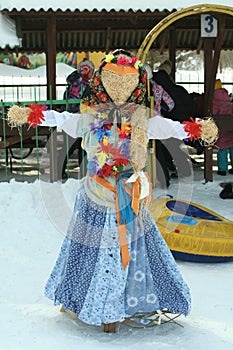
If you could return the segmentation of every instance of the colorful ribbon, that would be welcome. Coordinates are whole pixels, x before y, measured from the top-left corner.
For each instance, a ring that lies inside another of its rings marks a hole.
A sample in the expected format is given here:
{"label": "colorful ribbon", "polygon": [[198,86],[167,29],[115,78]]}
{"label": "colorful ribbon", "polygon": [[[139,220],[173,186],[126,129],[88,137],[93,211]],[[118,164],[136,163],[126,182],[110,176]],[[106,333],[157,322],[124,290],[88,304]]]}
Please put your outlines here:
{"label": "colorful ribbon", "polygon": [[[139,212],[139,203],[140,199],[145,198],[149,195],[149,181],[148,176],[141,172],[137,173],[134,177],[131,172],[125,173],[124,172],[120,174],[116,174],[117,185],[115,186],[105,179],[96,175],[92,176],[91,178],[100,185],[109,190],[114,192],[116,197],[116,211],[118,231],[122,263],[125,270],[130,261],[130,257],[128,249],[127,234],[128,229],[132,233],[133,229],[132,223],[136,214],[137,216]],[[126,182],[133,183],[132,191],[127,187],[126,183],[123,183],[123,177],[130,177]],[[140,193],[143,187],[143,195]]]}

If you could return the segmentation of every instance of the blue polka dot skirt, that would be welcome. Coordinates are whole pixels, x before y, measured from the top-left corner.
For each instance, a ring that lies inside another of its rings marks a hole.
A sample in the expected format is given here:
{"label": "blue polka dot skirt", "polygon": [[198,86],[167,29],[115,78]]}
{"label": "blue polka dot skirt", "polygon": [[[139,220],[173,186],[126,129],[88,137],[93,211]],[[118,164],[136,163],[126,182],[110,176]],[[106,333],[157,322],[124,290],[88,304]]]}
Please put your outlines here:
{"label": "blue polka dot skirt", "polygon": [[120,252],[116,215],[116,209],[97,204],[86,195],[84,187],[80,187],[77,194],[72,218],[65,238],[62,244],[57,260],[45,287],[45,295],[57,305],[61,304],[67,310],[71,310],[76,313],[79,319],[89,324],[98,325],[116,322],[133,315],[138,312],[149,312],[163,309],[167,309],[171,312],[187,315],[190,309],[191,299],[189,289],[182,276],[171,253],[148,210],[143,208],[133,222],[134,228],[133,234],[127,233],[128,247],[130,255],[130,262],[127,268],[123,268]]}

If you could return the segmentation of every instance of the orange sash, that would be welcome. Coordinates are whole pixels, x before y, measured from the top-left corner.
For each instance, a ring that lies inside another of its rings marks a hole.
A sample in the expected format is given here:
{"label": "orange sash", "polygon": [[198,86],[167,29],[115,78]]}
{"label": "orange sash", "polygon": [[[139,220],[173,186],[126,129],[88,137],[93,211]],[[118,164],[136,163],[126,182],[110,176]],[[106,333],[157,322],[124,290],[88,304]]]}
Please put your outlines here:
{"label": "orange sash", "polygon": [[121,256],[124,269],[126,269],[127,266],[130,260],[130,255],[129,257],[127,238],[126,239],[127,228],[125,224],[120,224],[120,213],[118,199],[118,194],[117,190],[113,185],[103,178],[96,175],[90,177],[96,182],[107,189],[114,192],[116,196],[116,211],[117,219],[118,231],[120,246]]}
{"label": "orange sash", "polygon": [[[105,179],[96,175],[95,175],[91,177],[94,181],[107,189],[114,192],[116,196],[116,210],[117,220],[118,232],[120,247],[122,262],[124,268],[125,270],[127,266],[130,261],[130,257],[128,249],[127,236],[126,238],[127,230],[126,224],[120,224],[120,212],[118,198],[118,192],[115,186],[113,185]],[[140,187],[140,180],[138,177],[137,179],[133,184],[132,192],[128,191],[125,186],[126,192],[132,196],[132,208],[136,215],[138,215],[139,209]],[[117,179],[117,174],[116,177]]]}

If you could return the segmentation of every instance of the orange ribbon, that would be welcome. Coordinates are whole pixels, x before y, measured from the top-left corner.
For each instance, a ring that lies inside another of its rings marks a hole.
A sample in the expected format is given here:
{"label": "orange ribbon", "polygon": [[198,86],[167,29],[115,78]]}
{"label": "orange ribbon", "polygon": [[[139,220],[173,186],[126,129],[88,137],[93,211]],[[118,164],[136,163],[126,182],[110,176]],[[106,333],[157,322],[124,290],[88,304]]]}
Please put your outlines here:
{"label": "orange ribbon", "polygon": [[108,63],[101,69],[106,70],[107,70],[115,73],[124,75],[127,74],[137,74],[138,76],[139,69],[132,66],[125,66],[119,65],[112,63]]}
{"label": "orange ribbon", "polygon": [[126,236],[127,230],[126,224],[120,224],[120,214],[118,198],[118,193],[116,187],[103,178],[100,177],[96,175],[90,177],[96,182],[107,189],[114,192],[116,196],[116,210],[117,220],[118,232],[120,247],[122,262],[124,268],[125,270],[130,260],[130,257],[128,249],[128,245]]}
{"label": "orange ribbon", "polygon": [[132,197],[132,204],[131,206],[136,215],[138,215],[139,209],[139,205],[140,189],[140,179],[139,176],[133,184]]}
{"label": "orange ribbon", "polygon": [[[118,193],[116,187],[109,182],[105,179],[96,175],[91,177],[95,182],[109,190],[114,192],[116,196],[116,211],[118,231],[122,263],[125,270],[130,261],[130,257],[128,249],[128,244],[126,235],[127,233],[127,229],[126,224],[120,224],[120,211],[118,199]],[[125,189],[128,194],[132,196],[132,202],[131,207],[137,216],[139,212],[140,190],[140,180],[139,176],[133,184],[132,190],[131,191],[125,183],[124,185]],[[152,188],[148,174],[146,175],[150,184],[150,195],[143,200],[146,201],[148,197],[151,198],[152,192]],[[116,174],[115,177],[118,178],[118,174]]]}

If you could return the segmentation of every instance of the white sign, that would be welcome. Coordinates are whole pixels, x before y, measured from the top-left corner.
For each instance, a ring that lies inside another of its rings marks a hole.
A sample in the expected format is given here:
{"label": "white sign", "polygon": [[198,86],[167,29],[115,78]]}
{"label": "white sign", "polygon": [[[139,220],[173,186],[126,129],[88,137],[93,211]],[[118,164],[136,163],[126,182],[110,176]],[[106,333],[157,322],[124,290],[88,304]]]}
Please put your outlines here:
{"label": "white sign", "polygon": [[218,24],[217,20],[211,15],[207,14],[202,14],[201,17],[201,37],[217,37],[217,29]]}

